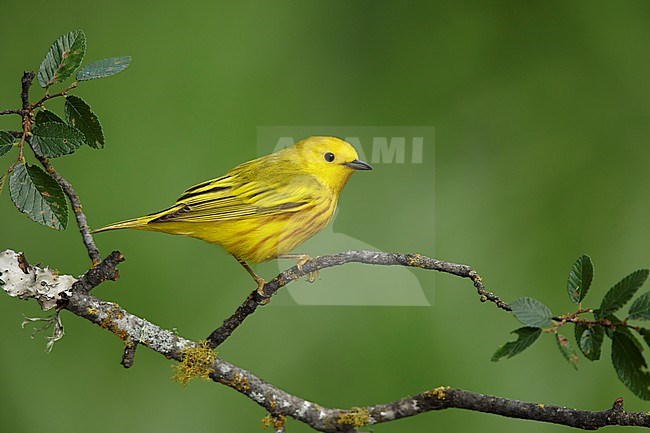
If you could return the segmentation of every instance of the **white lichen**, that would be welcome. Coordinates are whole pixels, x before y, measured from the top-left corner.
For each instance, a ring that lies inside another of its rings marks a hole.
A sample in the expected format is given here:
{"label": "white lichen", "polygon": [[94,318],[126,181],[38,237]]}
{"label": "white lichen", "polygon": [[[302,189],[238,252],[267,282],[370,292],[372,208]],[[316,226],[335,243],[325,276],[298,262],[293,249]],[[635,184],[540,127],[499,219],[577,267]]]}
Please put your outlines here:
{"label": "white lichen", "polygon": [[311,407],[311,403],[306,401],[304,401],[300,408],[296,411],[296,416],[299,417],[303,417]]}
{"label": "white lichen", "polygon": [[44,311],[54,308],[64,293],[69,295],[72,286],[77,280],[69,275],[59,275],[49,267],[41,268],[37,266],[26,265],[22,253],[17,253],[11,250],[0,251],[0,286],[10,296],[22,299],[35,298]]}
{"label": "white lichen", "polygon": [[251,392],[250,395],[250,397],[254,400],[259,403],[263,403],[265,400],[265,398],[263,394],[259,392]]}

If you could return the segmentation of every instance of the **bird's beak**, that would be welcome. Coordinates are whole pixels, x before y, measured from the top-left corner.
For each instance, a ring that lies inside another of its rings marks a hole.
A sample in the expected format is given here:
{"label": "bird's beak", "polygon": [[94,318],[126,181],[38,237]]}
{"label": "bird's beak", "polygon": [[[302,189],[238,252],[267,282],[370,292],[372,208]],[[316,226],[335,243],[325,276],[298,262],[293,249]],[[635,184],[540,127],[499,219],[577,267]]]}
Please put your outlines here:
{"label": "bird's beak", "polygon": [[358,160],[354,160],[350,162],[345,162],[344,165],[356,170],[372,170],[371,166],[365,162]]}

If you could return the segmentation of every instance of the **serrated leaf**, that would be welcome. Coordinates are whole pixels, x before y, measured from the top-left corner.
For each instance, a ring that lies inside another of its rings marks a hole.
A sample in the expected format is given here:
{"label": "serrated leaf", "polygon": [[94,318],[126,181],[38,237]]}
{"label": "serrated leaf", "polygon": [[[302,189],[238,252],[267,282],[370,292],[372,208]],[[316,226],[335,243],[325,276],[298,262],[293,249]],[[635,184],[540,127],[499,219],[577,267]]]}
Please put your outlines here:
{"label": "serrated leaf", "polygon": [[76,96],[70,95],[66,97],[64,109],[68,123],[81,131],[85,137],[86,144],[94,148],[104,148],[104,137],[101,125],[97,117],[92,111],[90,107],[84,100]]}
{"label": "serrated leaf", "polygon": [[35,124],[38,125],[49,122],[60,123],[65,124],[64,120],[57,115],[53,112],[49,110],[39,110],[36,115],[35,120]]}
{"label": "serrated leaf", "polygon": [[80,29],[63,35],[56,40],[50,48],[42,62],[39,68],[38,75],[39,84],[44,88],[56,83],[62,82],[73,74],[79,67],[84,57],[86,49],[86,43],[85,34]]}
{"label": "serrated leaf", "polygon": [[52,122],[48,122],[39,125],[35,125],[32,131],[33,134],[31,143],[34,151],[40,155],[47,157],[58,157],[72,153],[86,142],[83,134],[77,129],[68,125]]}
{"label": "serrated leaf", "polygon": [[11,150],[13,146],[14,141],[14,137],[12,135],[5,131],[0,131],[0,157],[2,156]]}
{"label": "serrated leaf", "polygon": [[586,358],[592,361],[598,360],[600,357],[602,344],[604,337],[604,332],[602,326],[593,326],[591,328],[584,324],[576,324],[574,329],[576,342],[580,350]]}
{"label": "serrated leaf", "polygon": [[644,349],[643,345],[639,341],[638,339],[634,337],[631,331],[627,326],[623,325],[623,322],[614,315],[606,316],[613,326],[604,328],[605,335],[609,337],[609,338],[613,338],[615,333],[621,333],[627,335],[632,342],[636,345],[639,351],[643,351]]}
{"label": "serrated leaf", "polygon": [[502,357],[510,358],[520,353],[534,343],[541,333],[541,329],[534,327],[522,327],[511,332],[517,334],[517,340],[508,342],[497,349],[491,359],[494,362],[498,362]]}
{"label": "serrated leaf", "polygon": [[602,301],[599,310],[599,316],[606,316],[615,312],[628,302],[633,297],[636,292],[643,284],[648,277],[649,270],[645,269],[641,269],[633,272],[621,280],[608,291]]}
{"label": "serrated leaf", "polygon": [[520,297],[511,304],[512,311],[516,318],[523,324],[527,326],[542,328],[552,324],[551,318],[553,315],[549,308],[536,299],[528,297]]}
{"label": "serrated leaf", "polygon": [[562,354],[567,361],[573,368],[577,370],[577,365],[578,357],[569,341],[564,335],[557,333],[556,336],[556,341],[559,349]]}
{"label": "serrated leaf", "polygon": [[622,333],[617,331],[613,333],[612,344],[612,362],[614,367],[621,382],[631,391],[639,397],[645,400],[650,400],[650,374],[647,370],[647,365],[639,347],[640,343],[632,341],[637,339],[630,334]]}
{"label": "serrated leaf", "polygon": [[7,175],[6,174],[2,174],[4,175],[0,176],[0,195],[1,195],[3,190]]}
{"label": "serrated leaf", "polygon": [[583,255],[577,259],[572,268],[568,276],[567,285],[567,289],[570,299],[576,304],[582,301],[586,295],[592,282],[593,276],[593,265],[589,256],[587,255]]}
{"label": "serrated leaf", "polygon": [[132,60],[131,56],[119,56],[100,60],[99,60],[84,66],[77,73],[75,78],[79,81],[89,80],[111,76],[121,72],[129,66]]}
{"label": "serrated leaf", "polygon": [[642,328],[641,328],[636,331],[642,336],[642,337],[646,344],[646,345],[650,346],[650,329]]}
{"label": "serrated leaf", "polygon": [[59,230],[65,229],[68,218],[67,204],[62,189],[52,177],[37,166],[26,165],[22,161],[14,167],[9,180],[9,188],[12,201],[20,211],[27,214],[29,218],[43,225]]}
{"label": "serrated leaf", "polygon": [[650,292],[646,292],[640,296],[634,301],[630,307],[628,315],[628,319],[650,320]]}

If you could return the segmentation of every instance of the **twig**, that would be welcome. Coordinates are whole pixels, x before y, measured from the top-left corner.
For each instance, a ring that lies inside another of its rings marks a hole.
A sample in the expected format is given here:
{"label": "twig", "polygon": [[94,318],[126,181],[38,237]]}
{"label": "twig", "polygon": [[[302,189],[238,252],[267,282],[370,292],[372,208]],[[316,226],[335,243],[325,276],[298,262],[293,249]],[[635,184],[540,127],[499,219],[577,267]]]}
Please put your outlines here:
{"label": "twig", "polygon": [[30,110],[29,97],[29,90],[35,76],[35,73],[31,71],[25,70],[22,77],[21,82],[21,92],[22,110]]}
{"label": "twig", "polygon": [[486,291],[481,279],[475,271],[469,266],[447,262],[431,258],[418,254],[401,254],[371,251],[348,251],[332,255],[321,256],[307,262],[301,266],[297,265],[283,272],[265,284],[262,289],[263,295],[256,290],[252,291],[244,301],[230,317],[224,321],[220,327],[211,333],[207,340],[211,347],[215,348],[224,342],[245,319],[282,287],[308,274],[327,268],[343,265],[347,263],[360,263],[376,265],[395,265],[419,268],[447,273],[472,280],[482,302],[490,301],[500,308],[510,312],[510,306],[501,300],[498,296]]}
{"label": "twig", "polygon": [[61,187],[68,198],[74,213],[77,225],[88,254],[94,265],[98,264],[100,260],[100,253],[95,244],[94,239],[90,232],[90,229],[79,198],[71,184],[56,171],[46,158],[35,153],[36,157],[49,174],[54,178]]}
{"label": "twig", "polygon": [[23,110],[19,109],[9,109],[7,110],[0,110],[0,115],[4,115],[15,114],[22,116],[23,114]]}
{"label": "twig", "polygon": [[53,94],[46,93],[40,100],[35,103],[31,105],[30,109],[32,110],[38,107],[42,107],[44,102],[51,99],[58,97],[64,96],[71,90],[77,87],[78,83],[79,82],[75,81],[69,86],[65,89],[57,93]]}
{"label": "twig", "polygon": [[124,368],[130,368],[133,364],[136,351],[137,347],[137,343],[129,338],[125,338],[125,344],[123,354],[121,362]]}
{"label": "twig", "polygon": [[82,275],[73,285],[74,290],[89,292],[95,287],[104,282],[109,280],[113,281],[119,279],[119,273],[117,270],[117,265],[125,260],[124,256],[118,251],[114,251],[102,261]]}

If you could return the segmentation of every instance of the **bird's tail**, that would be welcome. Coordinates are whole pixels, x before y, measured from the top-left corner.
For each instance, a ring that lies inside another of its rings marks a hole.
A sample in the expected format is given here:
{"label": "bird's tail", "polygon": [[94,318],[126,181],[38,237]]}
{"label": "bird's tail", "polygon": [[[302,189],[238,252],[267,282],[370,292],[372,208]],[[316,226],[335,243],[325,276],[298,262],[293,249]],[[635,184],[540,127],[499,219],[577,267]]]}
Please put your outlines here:
{"label": "bird's tail", "polygon": [[119,222],[102,227],[91,231],[92,234],[112,230],[123,229],[127,228],[140,229],[144,228],[151,219],[149,215],[148,217],[135,218]]}

